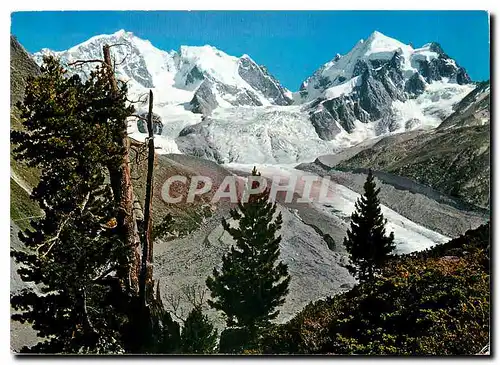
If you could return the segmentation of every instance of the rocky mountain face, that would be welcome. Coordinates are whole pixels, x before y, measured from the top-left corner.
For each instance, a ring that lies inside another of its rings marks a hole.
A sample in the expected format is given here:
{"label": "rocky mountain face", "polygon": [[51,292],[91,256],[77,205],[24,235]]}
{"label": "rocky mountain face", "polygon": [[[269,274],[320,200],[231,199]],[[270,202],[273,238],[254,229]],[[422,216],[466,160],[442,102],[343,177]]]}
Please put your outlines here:
{"label": "rocky mountain face", "polygon": [[[369,138],[411,130],[434,128],[453,112],[453,107],[474,88],[465,70],[446,54],[437,43],[430,43],[420,48],[414,48],[375,31],[368,39],[359,41],[351,51],[344,55],[339,55],[323,66],[304,82],[298,92],[292,94],[263,66],[259,65],[247,55],[233,57],[211,46],[194,47],[182,45],[178,51],[162,51],[150,43],[122,30],[111,35],[96,36],[66,51],[56,52],[45,49],[35,54],[34,59],[40,64],[43,54],[56,54],[65,64],[80,59],[100,59],[103,44],[116,44],[111,51],[116,61],[116,71],[120,79],[128,82],[131,99],[137,100],[151,88],[155,94],[154,110],[165,124],[157,140],[162,153],[187,153],[225,163],[229,162],[296,163],[313,159],[319,155],[336,152]],[[137,125],[129,131],[135,138],[144,139],[144,126]],[[94,65],[86,64],[79,68],[71,68],[84,76]],[[146,105],[137,104],[140,113],[145,112]]]}
{"label": "rocky mountain face", "polygon": [[[239,58],[231,56],[211,46],[194,47],[182,46],[179,51],[163,51],[155,47],[148,41],[143,40],[126,31],[122,30],[113,34],[96,36],[66,51],[58,52],[44,49],[34,55],[34,59],[41,65],[43,55],[54,54],[67,64],[79,59],[102,59],[102,45],[107,44],[114,44],[113,53],[115,57],[117,75],[123,80],[129,82],[129,87],[132,94],[139,95],[150,89],[156,89],[158,94],[157,98],[160,104],[183,104],[193,112],[208,115],[217,107],[240,106],[291,105],[291,93],[283,87],[279,83],[267,70],[264,66],[258,66],[247,54]],[[74,70],[84,76],[92,65],[83,65],[80,70]]]}
{"label": "rocky mountain face", "polygon": [[[434,108],[428,108],[429,101],[436,102],[440,99],[449,100],[454,98],[456,103],[472,89],[469,85],[470,79],[465,70],[446,54],[437,43],[431,43],[416,49],[375,31],[366,41],[362,40],[345,56],[338,55],[331,61],[323,66],[302,84],[299,92],[294,95],[297,103],[306,103],[305,108],[309,112],[311,121],[319,136],[325,140],[331,140],[343,130],[351,134],[359,123],[375,123],[376,134],[412,129],[432,123],[439,124],[431,120],[436,114]],[[440,89],[430,95],[428,90],[433,83],[433,89]]]}
{"label": "rocky mountain face", "polygon": [[454,113],[447,118],[443,122],[436,130],[417,133],[412,132],[386,137],[335,165],[336,169],[353,170],[361,168],[370,168],[409,178],[446,194],[460,198],[467,202],[485,208],[490,208],[490,87],[489,82],[480,84],[458,104]]}
{"label": "rocky mountain face", "polygon": [[488,81],[478,83],[476,88],[459,102],[454,108],[454,112],[448,117],[438,126],[437,130],[452,128],[457,128],[478,125],[490,124],[490,101],[491,97],[490,92],[490,82]]}
{"label": "rocky mountain face", "polygon": [[[294,104],[285,108],[269,107],[259,111],[243,110],[235,108],[219,108],[206,119],[193,126],[189,124],[174,138],[180,151],[213,159],[219,162],[249,162],[289,163],[306,161],[319,152],[332,153],[370,138],[413,130],[435,128],[454,112],[454,106],[475,88],[463,67],[445,53],[437,43],[429,43],[420,48],[414,48],[375,31],[366,41],[361,40],[347,55],[338,55],[330,62],[324,65],[303,83],[299,91],[293,94]],[[210,100],[210,88],[200,88],[199,93],[208,94],[202,100]],[[205,106],[200,102],[200,108],[213,109],[210,104]],[[230,132],[235,138],[228,140],[225,136]],[[300,130],[296,131],[292,123],[300,126]],[[282,119],[289,119],[290,123],[282,123]],[[233,144],[234,139],[241,140]]]}
{"label": "rocky mountain face", "polygon": [[10,65],[11,75],[10,79],[11,95],[11,106],[15,105],[17,102],[22,100],[24,96],[24,92],[26,85],[26,77],[38,75],[40,72],[38,65],[36,64],[14,36],[11,35],[10,40]]}
{"label": "rocky mountain face", "polygon": [[[273,105],[287,105],[292,104],[291,93],[281,86],[277,80],[271,75],[270,75],[265,67],[257,65],[249,56],[245,55],[237,60],[237,71],[240,78],[250,86],[250,88],[245,87],[241,88],[237,86],[224,83],[209,75],[205,75],[202,82],[196,91],[190,103],[192,107],[192,112],[210,115],[212,111],[220,105],[217,100],[218,96],[222,96],[224,100],[232,106],[262,106],[268,104],[266,101]],[[199,77],[202,75],[195,66],[196,76]],[[263,96],[266,100],[261,100]]]}

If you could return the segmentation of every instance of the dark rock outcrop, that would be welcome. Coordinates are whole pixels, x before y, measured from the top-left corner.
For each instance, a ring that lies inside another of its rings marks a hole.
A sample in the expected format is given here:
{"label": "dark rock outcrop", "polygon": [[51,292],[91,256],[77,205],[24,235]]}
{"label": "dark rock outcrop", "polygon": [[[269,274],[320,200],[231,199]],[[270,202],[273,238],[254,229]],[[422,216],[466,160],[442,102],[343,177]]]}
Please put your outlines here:
{"label": "dark rock outcrop", "polygon": [[206,115],[210,114],[212,110],[216,108],[218,105],[216,97],[212,91],[214,85],[209,79],[205,79],[201,84],[194,95],[190,103],[192,108],[192,112]]}
{"label": "dark rock outcrop", "polygon": [[38,66],[26,51],[19,43],[15,37],[11,35],[10,38],[10,78],[11,98],[10,102],[11,106],[15,105],[18,101],[23,101],[25,90],[27,79],[28,77],[40,74],[40,70]]}
{"label": "dark rock outcrop", "polygon": [[[158,114],[154,113],[153,113],[152,117],[153,127],[153,133],[159,135],[163,134],[162,133],[163,127],[162,119]],[[139,116],[142,118],[137,120],[137,125],[139,132],[144,133],[148,133],[147,128],[146,120],[148,116],[148,113],[143,113]]]}
{"label": "dark rock outcrop", "polygon": [[464,68],[459,66],[452,58],[445,54],[441,47],[438,43],[432,42],[429,47],[430,51],[436,52],[439,56],[429,61],[418,61],[419,68],[419,72],[426,80],[429,83],[433,81],[439,81],[445,78],[447,78],[456,82],[461,85],[470,83],[471,80]]}
{"label": "dark rock outcrop", "polygon": [[360,106],[370,115],[370,119],[378,119],[385,115],[389,111],[392,100],[389,93],[386,89],[383,82],[381,81],[379,77],[374,77],[370,69],[367,69],[362,75],[362,81],[358,93]]}
{"label": "dark rock outcrop", "polygon": [[264,66],[258,66],[251,58],[244,56],[240,58],[238,72],[241,77],[254,89],[259,91],[269,100],[278,105],[288,105],[292,103],[292,100],[285,95],[285,89],[280,84],[267,70]]}
{"label": "dark rock outcrop", "polygon": [[211,78],[206,78],[204,80],[196,91],[190,103],[193,112],[205,115],[210,115],[213,110],[219,106],[216,94],[221,95],[222,97],[231,96],[225,101],[234,106],[262,106],[262,103],[258,96],[251,90],[238,88],[238,87],[225,84]]}
{"label": "dark rock outcrop", "polygon": [[336,121],[326,109],[322,109],[311,114],[311,122],[314,127],[316,132],[321,139],[326,140],[332,140],[341,130],[338,126]]}
{"label": "dark rock outcrop", "polygon": [[196,66],[195,65],[187,75],[185,84],[187,86],[201,82],[204,80],[204,75],[202,71]]}

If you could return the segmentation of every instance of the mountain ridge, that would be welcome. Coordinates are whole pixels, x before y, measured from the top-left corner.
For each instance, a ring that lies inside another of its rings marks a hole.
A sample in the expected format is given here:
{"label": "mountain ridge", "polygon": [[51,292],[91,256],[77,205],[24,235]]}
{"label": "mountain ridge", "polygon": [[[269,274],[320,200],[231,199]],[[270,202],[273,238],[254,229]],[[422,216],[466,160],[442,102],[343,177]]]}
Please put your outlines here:
{"label": "mountain ridge", "polygon": [[[237,57],[229,55],[212,46],[181,46],[178,51],[164,51],[126,31],[122,30],[110,35],[96,36],[63,52],[44,51],[33,56],[40,64],[42,54],[54,54],[66,63],[77,58],[100,58],[103,43],[119,43],[123,41],[128,45],[112,48],[117,61],[117,75],[124,81],[129,81],[129,92],[135,99],[152,88],[155,94],[155,111],[167,124],[158,140],[162,153],[186,153],[214,160],[220,163],[238,162],[243,163],[298,163],[313,159],[322,154],[332,153],[368,138],[419,129],[435,128],[454,111],[453,107],[474,88],[464,69],[454,60],[448,57],[437,43],[430,43],[415,49],[379,32],[372,33],[367,40],[360,40],[347,55],[338,55],[322,66],[309,78],[302,91],[291,93],[264,66],[259,65],[247,54]],[[129,131],[137,139],[145,138],[133,125]],[[83,73],[89,70],[74,70]],[[308,92],[305,98],[299,95]]]}
{"label": "mountain ridge", "polygon": [[155,47],[149,40],[144,40],[125,30],[120,30],[114,33],[96,36],[65,51],[56,52],[45,48],[33,55],[38,64],[41,64],[43,55],[53,55],[59,57],[63,63],[67,64],[78,59],[101,58],[102,46],[107,43],[117,45],[112,50],[118,60],[116,70],[118,77],[130,83],[132,93],[138,94],[148,88],[157,89],[157,99],[165,103],[184,104],[192,111],[207,115],[216,107],[242,106],[287,105],[291,103],[290,92],[286,89],[273,77],[246,54],[238,58],[230,55],[210,45],[198,46],[180,46],[178,51],[165,51]]}

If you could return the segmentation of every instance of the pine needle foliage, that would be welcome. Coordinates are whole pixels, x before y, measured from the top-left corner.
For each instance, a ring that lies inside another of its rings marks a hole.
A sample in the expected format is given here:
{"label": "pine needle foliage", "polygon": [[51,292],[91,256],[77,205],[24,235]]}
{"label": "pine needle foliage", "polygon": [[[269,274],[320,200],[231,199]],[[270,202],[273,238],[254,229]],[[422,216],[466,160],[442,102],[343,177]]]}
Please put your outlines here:
{"label": "pine needle foliage", "polygon": [[382,213],[378,196],[380,189],[377,189],[371,169],[364,185],[364,193],[357,201],[355,205],[355,210],[352,214],[350,228],[347,232],[347,236],[344,240],[344,244],[348,252],[353,265],[350,270],[361,282],[373,279],[374,275],[380,270],[395,248],[393,232],[386,236],[385,226],[387,222]]}
{"label": "pine needle foliage", "polygon": [[[237,209],[231,210],[231,217],[238,225],[234,226],[224,219],[222,220],[223,228],[234,238],[235,244],[227,254],[223,256],[221,269],[214,268],[212,276],[207,278],[206,283],[211,292],[212,299],[207,302],[211,307],[224,312],[228,326],[245,327],[253,330],[267,325],[279,315],[278,307],[284,303],[287,294],[290,281],[287,265],[279,260],[281,236],[277,235],[282,225],[282,217],[281,213],[276,214],[277,204],[269,201],[269,189],[265,189],[262,193],[250,195],[247,202],[240,202]],[[261,175],[254,168],[251,175],[256,177]],[[253,181],[253,188],[257,187],[258,181]]]}
{"label": "pine needle foliage", "polygon": [[29,228],[19,235],[24,248],[10,252],[20,266],[19,273],[24,281],[36,284],[36,290],[25,289],[11,296],[11,304],[17,311],[12,318],[23,323],[31,323],[41,341],[31,349],[25,348],[21,351],[57,353],[119,353],[124,351],[120,337],[120,330],[125,320],[123,304],[127,302],[126,294],[121,290],[123,286],[116,274],[128,267],[128,249],[118,237],[116,230],[117,207],[110,186],[106,182],[107,167],[120,162],[121,147],[118,140],[123,136],[122,121],[133,112],[133,107],[126,105],[127,88],[124,84],[113,97],[105,69],[97,67],[84,82],[78,75],[70,76],[55,58],[47,57],[41,69],[41,75],[28,79],[24,101],[17,106],[21,112],[23,130],[10,133],[16,158],[31,166],[40,168],[42,172],[39,184],[34,188],[31,197],[43,210],[43,217],[31,220]]}

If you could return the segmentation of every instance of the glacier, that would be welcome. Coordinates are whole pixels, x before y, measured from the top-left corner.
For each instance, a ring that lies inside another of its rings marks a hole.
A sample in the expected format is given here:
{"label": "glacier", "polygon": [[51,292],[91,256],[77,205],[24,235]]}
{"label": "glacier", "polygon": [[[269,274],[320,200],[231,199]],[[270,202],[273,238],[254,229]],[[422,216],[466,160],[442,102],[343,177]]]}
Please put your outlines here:
{"label": "glacier", "polygon": [[[212,46],[181,46],[178,51],[164,51],[126,31],[121,30],[113,34],[96,36],[65,51],[42,50],[32,56],[39,65],[45,55],[55,55],[66,65],[78,59],[100,59],[103,44],[121,44],[112,48],[118,79],[128,84],[130,100],[143,100],[135,105],[140,113],[147,111],[145,97],[150,89],[154,94],[154,112],[162,118],[163,127],[161,135],[155,135],[156,151],[161,154],[187,154],[214,160],[232,170],[248,172],[255,166],[265,176],[302,177],[305,173],[294,168],[298,163],[313,161],[319,156],[334,153],[376,137],[418,129],[436,128],[445,117],[453,113],[454,106],[475,88],[464,70],[435,43],[429,43],[417,49],[377,32],[372,33],[366,40],[361,40],[345,55],[337,55],[304,81],[297,92],[288,91],[262,65],[258,65],[249,55],[232,56]],[[418,251],[449,240],[449,238],[419,225],[383,205],[382,212],[388,219],[387,229],[395,233],[398,253]],[[329,189],[335,200],[328,204],[313,203],[316,214],[346,221],[352,213],[358,194],[344,186],[330,182]],[[143,142],[148,136],[139,131],[136,119],[129,118],[129,133],[132,138]],[[85,76],[93,66],[86,64],[79,68],[70,68],[71,72]]]}
{"label": "glacier", "polygon": [[[395,253],[402,254],[419,251],[427,249],[439,243],[444,243],[450,240],[450,238],[413,222],[384,205],[381,205],[381,209],[384,216],[388,220],[386,227],[388,232],[394,232],[396,246]],[[359,194],[344,186],[331,181],[328,184],[328,202],[320,202],[315,199],[312,204],[318,215],[324,215],[331,218],[335,217],[345,221],[349,220],[351,215],[355,208],[355,202],[359,198]],[[297,195],[302,196],[303,190],[303,184],[300,183],[301,178],[312,174],[299,170],[290,165],[262,164],[250,164],[230,163],[223,166],[229,169],[238,172],[245,172],[249,174],[253,168],[255,166],[260,173],[271,181],[276,177],[280,177],[281,180],[279,185],[286,186],[294,177],[299,183],[293,185]],[[317,197],[318,192],[312,188],[310,196]]]}
{"label": "glacier", "polygon": [[[324,100],[331,101],[347,98],[346,105],[352,103],[349,98],[358,93],[363,75],[354,75],[360,62],[374,62],[375,66],[391,60],[395,54],[402,55],[401,68],[405,80],[418,73],[418,62],[430,62],[440,57],[440,48],[431,43],[416,49],[375,31],[367,40],[360,40],[349,53],[343,56],[339,55],[323,66],[304,82],[300,91],[293,93],[282,86],[263,66],[259,66],[246,54],[239,57],[230,56],[212,46],[181,46],[179,51],[164,51],[128,32],[121,30],[113,34],[96,36],[65,51],[42,50],[32,56],[41,65],[43,55],[56,55],[65,64],[81,59],[100,58],[103,44],[121,44],[112,48],[118,78],[129,85],[130,100],[139,100],[151,89],[155,96],[154,110],[162,119],[164,126],[162,136],[155,136],[158,153],[190,153],[222,163],[273,163],[284,164],[310,161],[323,154],[330,154],[379,135],[399,133],[408,130],[437,127],[442,119],[453,112],[453,106],[474,88],[471,84],[458,84],[456,78],[422,81],[426,90],[416,97],[390,100],[390,117],[365,120],[352,118],[347,129],[342,121],[330,119],[326,128],[334,131],[326,138],[318,132],[318,125],[310,121],[325,115]],[[147,136],[140,132],[131,118],[129,132],[132,138],[144,140]],[[73,71],[84,77],[92,66],[87,64]],[[445,58],[446,64],[455,69],[459,69],[455,61]],[[145,112],[146,102],[136,104],[138,111]],[[328,80],[326,87],[319,85]]]}

